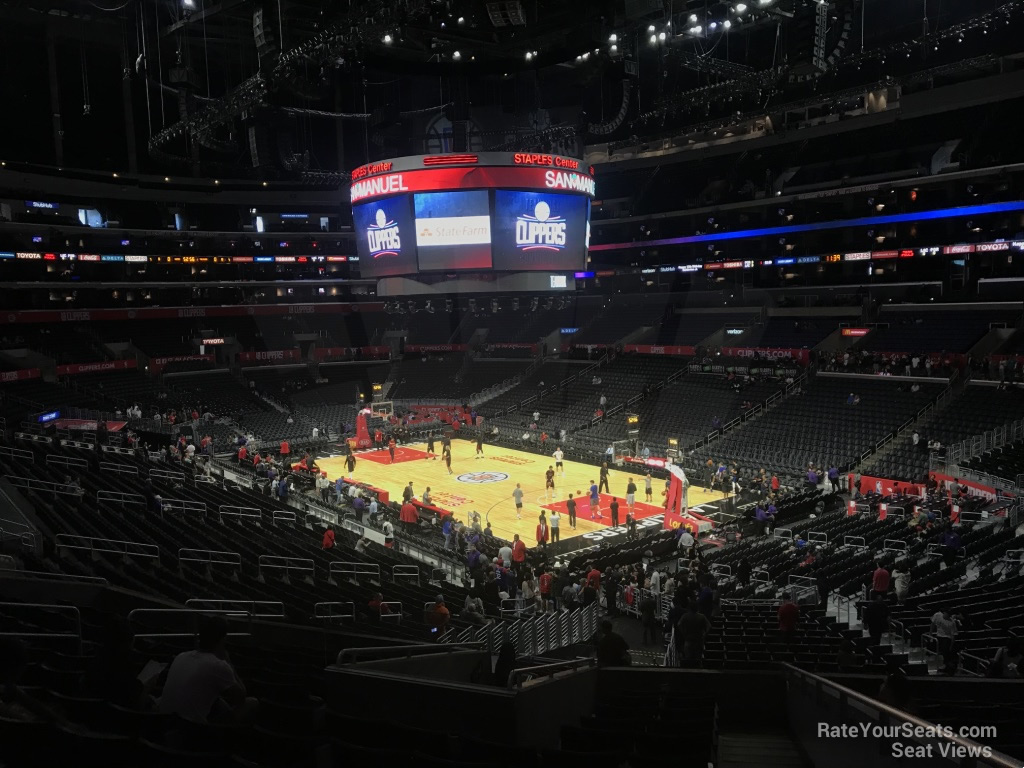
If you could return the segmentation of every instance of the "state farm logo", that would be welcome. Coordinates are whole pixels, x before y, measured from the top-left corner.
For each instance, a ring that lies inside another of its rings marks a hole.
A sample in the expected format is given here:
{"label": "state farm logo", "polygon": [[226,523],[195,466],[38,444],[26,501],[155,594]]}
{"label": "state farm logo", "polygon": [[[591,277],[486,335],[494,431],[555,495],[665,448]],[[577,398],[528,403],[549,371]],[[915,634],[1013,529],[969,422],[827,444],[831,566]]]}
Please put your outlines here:
{"label": "state farm logo", "polygon": [[377,209],[375,221],[367,230],[367,237],[370,254],[374,259],[385,256],[397,256],[401,248],[401,242],[399,228],[395,220],[390,220],[382,209]]}
{"label": "state farm logo", "polygon": [[206,317],[206,308],[180,308],[178,311],[178,318],[189,318]]}
{"label": "state farm logo", "polygon": [[516,245],[521,251],[542,250],[559,251],[566,246],[566,231],[567,223],[564,217],[558,216],[552,216],[549,204],[544,201],[539,201],[535,206],[533,215],[524,214],[516,218]]}
{"label": "state farm logo", "polygon": [[59,313],[61,322],[70,322],[89,321],[91,318],[91,313],[87,311],[68,311]]}
{"label": "state farm logo", "polygon": [[313,305],[290,305],[288,309],[289,314],[312,314],[316,311]]}

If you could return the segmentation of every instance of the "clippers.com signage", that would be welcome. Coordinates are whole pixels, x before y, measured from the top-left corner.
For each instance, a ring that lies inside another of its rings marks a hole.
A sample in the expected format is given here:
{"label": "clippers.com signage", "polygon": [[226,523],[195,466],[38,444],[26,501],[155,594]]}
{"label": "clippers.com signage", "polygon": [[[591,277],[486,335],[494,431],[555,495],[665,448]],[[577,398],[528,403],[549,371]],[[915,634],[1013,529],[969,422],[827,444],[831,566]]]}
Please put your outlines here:
{"label": "clippers.com signage", "polygon": [[585,167],[579,160],[562,156],[527,153],[480,153],[470,154],[405,157],[361,166],[353,171],[350,198],[352,204],[376,198],[392,196],[405,193],[477,188],[503,188],[573,193],[595,197],[595,184],[592,168]]}
{"label": "clippers.com signage", "polygon": [[238,355],[238,360],[243,363],[254,362],[262,363],[273,362],[286,362],[297,361],[301,359],[300,352],[298,349],[289,349],[287,350],[265,351],[252,351],[240,352]]}
{"label": "clippers.com signage", "polygon": [[809,350],[803,349],[751,348],[739,347],[722,347],[721,352],[722,356],[755,359],[789,359],[804,364],[809,363]]}

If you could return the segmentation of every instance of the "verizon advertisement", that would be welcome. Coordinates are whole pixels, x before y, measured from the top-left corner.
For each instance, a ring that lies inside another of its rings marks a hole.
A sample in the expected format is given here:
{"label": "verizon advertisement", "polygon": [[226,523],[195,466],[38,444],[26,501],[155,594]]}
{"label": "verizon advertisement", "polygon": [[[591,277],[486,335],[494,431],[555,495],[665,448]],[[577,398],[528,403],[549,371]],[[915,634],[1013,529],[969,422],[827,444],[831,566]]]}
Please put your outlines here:
{"label": "verizon advertisement", "polygon": [[243,363],[254,362],[264,363],[269,362],[286,362],[297,361],[301,359],[300,351],[297,349],[290,349],[288,350],[264,351],[252,351],[240,352],[238,355],[238,360]]}
{"label": "verizon advertisement", "polygon": [[467,349],[467,345],[463,344],[439,345],[430,345],[412,344],[404,346],[405,352],[412,352],[426,353],[435,352],[465,352]]}
{"label": "verizon advertisement", "polygon": [[95,363],[60,365],[56,366],[56,375],[72,375],[135,369],[137,368],[137,361],[133,359],[107,361]]}

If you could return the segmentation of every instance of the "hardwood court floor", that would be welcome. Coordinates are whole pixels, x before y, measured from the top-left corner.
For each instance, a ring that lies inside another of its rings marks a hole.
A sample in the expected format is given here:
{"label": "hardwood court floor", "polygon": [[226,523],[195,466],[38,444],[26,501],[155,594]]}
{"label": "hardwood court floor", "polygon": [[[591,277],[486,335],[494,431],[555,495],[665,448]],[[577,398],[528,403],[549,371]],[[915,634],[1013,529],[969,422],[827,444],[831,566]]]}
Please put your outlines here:
{"label": "hardwood court floor", "polygon": [[[602,529],[611,524],[609,509],[611,495],[602,492],[600,499],[601,518],[591,520],[587,498],[591,481],[599,481],[598,467],[565,459],[564,476],[556,474],[554,495],[545,497],[545,472],[555,459],[504,447],[484,444],[484,458],[475,458],[475,442],[457,439],[452,441],[452,475],[448,475],[444,462],[426,454],[426,443],[413,443],[398,447],[393,465],[386,450],[360,453],[351,478],[388,491],[392,500],[401,499],[402,489],[411,479],[418,500],[429,486],[433,505],[453,511],[457,519],[468,523],[470,511],[479,511],[485,523],[489,520],[496,536],[509,539],[517,532],[529,547],[535,544],[535,531],[540,511],[558,507],[561,517],[560,532],[563,539]],[[662,514],[664,481],[653,477],[653,501],[645,503],[643,474],[637,470],[629,472],[611,468],[609,472],[609,491],[620,501],[619,522],[623,525],[626,515],[625,495],[628,478],[632,476],[637,486],[635,511],[638,519]],[[317,463],[333,482],[341,473],[348,477],[342,456],[317,459]],[[701,488],[690,486],[688,500],[691,506],[723,498],[720,493],[707,493]],[[564,503],[571,492],[578,501],[576,530],[570,529]],[[522,519],[517,519],[512,493],[518,482],[524,491]]]}

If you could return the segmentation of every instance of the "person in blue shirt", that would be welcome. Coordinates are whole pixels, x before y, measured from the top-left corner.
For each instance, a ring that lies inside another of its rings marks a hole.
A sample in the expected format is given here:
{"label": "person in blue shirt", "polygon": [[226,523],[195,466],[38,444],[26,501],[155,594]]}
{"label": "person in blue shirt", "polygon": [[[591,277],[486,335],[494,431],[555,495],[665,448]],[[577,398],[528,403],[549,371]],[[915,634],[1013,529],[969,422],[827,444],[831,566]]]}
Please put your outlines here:
{"label": "person in blue shirt", "polygon": [[453,529],[452,516],[447,514],[442,525],[442,533],[445,539],[445,549],[452,549],[452,535]]}
{"label": "person in blue shirt", "polygon": [[339,476],[336,480],[335,487],[336,499],[336,503],[340,504],[344,495],[345,487],[343,476]]}
{"label": "person in blue shirt", "polygon": [[287,499],[289,488],[289,478],[286,477],[279,482],[278,489],[278,496],[281,501],[286,501]]}
{"label": "person in blue shirt", "polygon": [[806,477],[806,484],[812,488],[817,488],[819,481],[819,477],[817,472],[813,468],[809,468]]}
{"label": "person in blue shirt", "polygon": [[777,513],[777,508],[773,502],[769,502],[768,506],[766,510],[766,513],[774,518]]}
{"label": "person in blue shirt", "polygon": [[831,485],[832,492],[837,492],[839,489],[839,470],[832,464],[827,471],[827,476]]}

